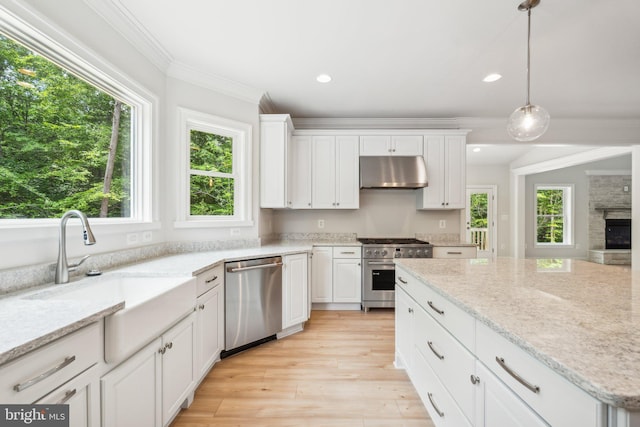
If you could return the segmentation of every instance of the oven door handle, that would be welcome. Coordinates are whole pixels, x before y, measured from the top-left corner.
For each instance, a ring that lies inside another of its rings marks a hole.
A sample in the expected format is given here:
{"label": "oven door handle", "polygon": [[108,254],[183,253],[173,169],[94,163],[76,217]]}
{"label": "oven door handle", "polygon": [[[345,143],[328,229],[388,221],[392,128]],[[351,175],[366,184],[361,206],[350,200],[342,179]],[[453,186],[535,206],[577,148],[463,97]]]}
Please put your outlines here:
{"label": "oven door handle", "polygon": [[392,262],[384,262],[368,261],[367,264],[370,265],[380,265],[393,266],[396,264]]}

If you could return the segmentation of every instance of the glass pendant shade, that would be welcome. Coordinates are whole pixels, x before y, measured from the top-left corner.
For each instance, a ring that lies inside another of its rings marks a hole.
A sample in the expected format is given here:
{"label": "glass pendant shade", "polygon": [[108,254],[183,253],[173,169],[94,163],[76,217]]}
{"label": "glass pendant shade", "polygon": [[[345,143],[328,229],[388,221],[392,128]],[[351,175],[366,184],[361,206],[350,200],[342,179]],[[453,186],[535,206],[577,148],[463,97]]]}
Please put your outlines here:
{"label": "glass pendant shade", "polygon": [[550,115],[544,108],[537,105],[528,104],[522,107],[517,108],[510,116],[507,126],[507,131],[511,137],[518,141],[533,141],[545,133],[549,126],[550,120]]}

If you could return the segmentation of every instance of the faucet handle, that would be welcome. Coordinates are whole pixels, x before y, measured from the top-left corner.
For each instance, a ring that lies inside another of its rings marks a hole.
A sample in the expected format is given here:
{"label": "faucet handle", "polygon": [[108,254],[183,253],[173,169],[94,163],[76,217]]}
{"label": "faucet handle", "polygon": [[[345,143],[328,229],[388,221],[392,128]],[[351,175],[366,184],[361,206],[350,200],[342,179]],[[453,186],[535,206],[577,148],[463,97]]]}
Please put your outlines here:
{"label": "faucet handle", "polygon": [[86,255],[82,257],[77,263],[69,265],[68,267],[68,271],[74,271],[83,263],[90,257],[90,255]]}

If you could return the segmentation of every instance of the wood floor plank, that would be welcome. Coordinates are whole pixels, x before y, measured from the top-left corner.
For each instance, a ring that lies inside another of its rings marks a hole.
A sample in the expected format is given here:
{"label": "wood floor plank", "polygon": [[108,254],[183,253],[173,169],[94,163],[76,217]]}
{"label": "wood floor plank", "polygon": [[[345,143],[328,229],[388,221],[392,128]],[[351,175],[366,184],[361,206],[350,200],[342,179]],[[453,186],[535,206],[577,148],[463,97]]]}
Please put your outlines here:
{"label": "wood floor plank", "polygon": [[394,310],[372,310],[367,313],[355,311],[314,311],[303,332],[275,341],[270,342],[218,362],[199,387],[192,406],[178,414],[171,427],[287,427],[291,426],[328,427],[433,427],[426,410],[404,371],[394,368]]}

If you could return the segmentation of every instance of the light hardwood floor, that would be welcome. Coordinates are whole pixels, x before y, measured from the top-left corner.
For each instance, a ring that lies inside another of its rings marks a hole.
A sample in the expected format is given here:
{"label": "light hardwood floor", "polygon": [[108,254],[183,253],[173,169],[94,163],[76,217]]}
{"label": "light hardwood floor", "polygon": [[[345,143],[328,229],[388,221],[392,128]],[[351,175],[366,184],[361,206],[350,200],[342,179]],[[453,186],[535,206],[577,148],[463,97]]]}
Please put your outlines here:
{"label": "light hardwood floor", "polygon": [[374,309],[367,313],[356,311],[314,311],[303,332],[258,347],[230,357],[216,364],[196,392],[195,400],[188,410],[182,410],[171,427],[237,426],[248,427],[284,426],[405,427],[434,427],[405,372],[394,368],[394,312],[387,309]]}

